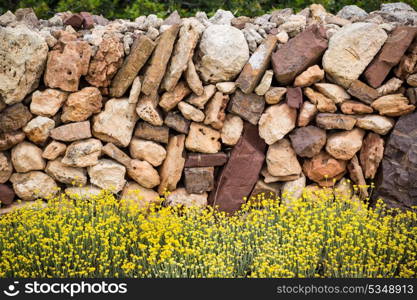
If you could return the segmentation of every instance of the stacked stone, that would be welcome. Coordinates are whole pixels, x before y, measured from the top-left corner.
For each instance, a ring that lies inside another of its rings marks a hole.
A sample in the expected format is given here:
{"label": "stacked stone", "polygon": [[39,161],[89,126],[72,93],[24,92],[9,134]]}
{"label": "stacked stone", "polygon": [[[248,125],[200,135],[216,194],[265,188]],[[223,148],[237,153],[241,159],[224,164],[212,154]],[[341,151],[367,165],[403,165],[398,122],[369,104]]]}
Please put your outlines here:
{"label": "stacked stone", "polygon": [[[135,200],[141,205],[160,201],[160,196],[170,192],[166,199],[168,205],[214,205],[227,212],[236,211],[246,199],[264,192],[285,198],[291,193],[298,198],[305,187],[312,190],[348,183],[346,176],[361,187],[380,177],[379,196],[386,197],[388,203],[407,207],[416,204],[416,187],[413,175],[416,169],[415,113],[401,119],[388,142],[387,161],[380,166],[387,137],[399,117],[414,112],[417,95],[417,21],[417,12],[404,3],[383,4],[380,10],[369,14],[355,6],[346,6],[336,15],[329,14],[321,5],[314,4],[295,15],[291,9],[278,10],[256,18],[234,17],[231,12],[220,10],[210,19],[202,12],[191,18],[182,18],[175,12],[164,20],[152,15],[139,17],[135,21],[119,20],[109,21],[102,17],[85,13],[59,13],[48,20],[38,20],[32,9],[20,9],[0,16],[0,173],[0,202],[7,207],[17,199],[28,201],[57,194],[59,189],[84,195],[106,189]],[[359,190],[362,199],[370,195],[366,187]],[[401,193],[386,192],[401,185]],[[139,200],[135,191],[140,190]]]}

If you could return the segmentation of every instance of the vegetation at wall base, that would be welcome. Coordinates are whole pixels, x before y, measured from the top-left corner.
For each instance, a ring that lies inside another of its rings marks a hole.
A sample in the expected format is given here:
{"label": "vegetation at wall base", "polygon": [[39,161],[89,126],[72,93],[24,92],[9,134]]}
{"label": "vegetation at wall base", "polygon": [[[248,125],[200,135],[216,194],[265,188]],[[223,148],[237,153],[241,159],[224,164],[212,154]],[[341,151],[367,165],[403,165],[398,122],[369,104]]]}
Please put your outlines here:
{"label": "vegetation at wall base", "polygon": [[385,208],[380,201],[372,208],[353,197],[345,196],[330,189],[312,192],[305,191],[302,198],[293,199],[286,194],[286,205],[281,205],[280,200],[261,195],[256,199],[251,199],[237,215],[229,216],[212,208],[152,207],[142,209],[134,202],[121,201],[108,191],[89,198],[63,194],[45,203],[40,200],[31,206],[16,210],[0,217],[0,277],[137,277],[141,278],[190,277],[194,278],[219,277],[223,278],[278,277],[417,277],[417,213],[413,211],[396,211]]}

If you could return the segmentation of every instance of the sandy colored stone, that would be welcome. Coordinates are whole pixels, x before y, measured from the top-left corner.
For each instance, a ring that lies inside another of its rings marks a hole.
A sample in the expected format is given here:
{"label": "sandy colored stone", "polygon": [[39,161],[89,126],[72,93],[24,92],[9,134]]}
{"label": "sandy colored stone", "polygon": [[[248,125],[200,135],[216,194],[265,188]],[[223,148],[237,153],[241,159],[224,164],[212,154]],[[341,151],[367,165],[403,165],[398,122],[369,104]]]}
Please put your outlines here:
{"label": "sandy colored stone", "polygon": [[157,93],[149,95],[143,95],[140,97],[136,107],[136,112],[139,117],[145,121],[155,126],[159,126],[163,125],[163,117],[158,107],[157,106],[159,101],[159,97]]}
{"label": "sandy colored stone", "polygon": [[50,135],[53,139],[66,142],[70,142],[84,139],[92,137],[91,136],[90,121],[85,121],[81,122],[71,123],[64,125],[60,126],[51,130]]}
{"label": "sandy colored stone", "polygon": [[275,104],[279,103],[285,94],[286,94],[287,90],[285,87],[271,87],[265,94],[265,100],[267,104]]}
{"label": "sandy colored stone", "polygon": [[180,101],[182,102],[178,103],[178,108],[181,113],[186,119],[196,122],[203,122],[205,115],[202,111],[196,108],[192,105],[187,103],[188,102]]}
{"label": "sandy colored stone", "polygon": [[349,131],[344,131],[333,133],[328,135],[327,140],[326,147],[326,151],[335,158],[341,160],[349,160],[361,149],[365,132],[365,131],[359,128],[354,129]]}
{"label": "sandy colored stone", "polygon": [[229,101],[229,96],[225,95],[220,92],[216,92],[215,94],[207,104],[205,108],[204,114],[205,114],[204,124],[209,125],[220,131],[223,126],[226,115],[225,110]]}
{"label": "sandy colored stone", "polygon": [[306,185],[306,178],[303,173],[301,176],[297,179],[285,182],[282,186],[281,189],[281,195],[282,203],[287,206],[291,207],[291,203],[296,200],[302,197],[303,192]]}
{"label": "sandy colored stone", "polygon": [[45,167],[45,161],[42,157],[42,150],[35,145],[29,142],[24,141],[20,143],[13,148],[11,152],[11,160],[13,164],[14,169],[18,172],[23,173],[35,170],[43,170]]}
{"label": "sandy colored stone", "polygon": [[101,149],[102,154],[106,155],[127,168],[130,168],[132,159],[124,152],[112,143],[108,143]]}
{"label": "sandy colored stone", "polygon": [[222,82],[216,83],[216,86],[217,90],[225,94],[231,94],[235,92],[237,87],[236,82],[230,81],[228,82]]}
{"label": "sandy colored stone", "polygon": [[45,172],[55,180],[59,182],[64,183],[68,185],[84,186],[87,182],[87,174],[86,170],[82,168],[70,167],[62,164],[61,159],[63,158],[59,158],[48,162],[46,167]]}
{"label": "sandy colored stone", "polygon": [[11,176],[10,180],[13,184],[13,189],[19,198],[26,201],[35,200],[39,198],[45,198],[56,195],[58,192],[58,187],[55,182],[51,177],[44,173],[39,171],[33,171],[26,173],[15,173]]}
{"label": "sandy colored stone", "polygon": [[342,114],[319,113],[315,118],[317,126],[327,130],[337,129],[348,130],[352,130],[356,123],[357,122],[355,117]]}
{"label": "sandy colored stone", "polygon": [[125,178],[126,169],[123,165],[108,159],[100,159],[98,163],[92,166],[88,167],[88,174],[90,178],[90,182],[95,185],[101,188],[110,190],[115,193],[120,192],[123,188],[126,182]]}
{"label": "sandy colored stone", "polygon": [[401,94],[394,94],[390,95],[383,96],[377,99],[371,104],[372,108],[373,108],[379,112],[379,114],[388,116],[393,117],[401,116],[402,115],[407,114],[415,110],[415,105],[410,105],[407,98]]}
{"label": "sandy colored stone", "polygon": [[383,96],[397,92],[402,85],[403,84],[403,80],[400,79],[395,77],[393,77],[390,79],[385,83],[376,89],[379,95],[379,96]]}
{"label": "sandy colored stone", "polygon": [[130,92],[129,93],[129,103],[131,104],[135,104],[138,102],[141,90],[141,80],[139,76],[137,76],[133,81]]}
{"label": "sandy colored stone", "polygon": [[146,208],[153,204],[157,204],[161,202],[161,198],[160,198],[158,193],[151,189],[146,188],[136,183],[137,182],[129,181],[125,186],[122,191],[121,200],[124,201],[133,202],[137,204],[141,208]]}
{"label": "sandy colored stone", "polygon": [[214,186],[214,167],[198,167],[194,168],[185,168],[184,171],[185,187],[188,193],[195,194],[201,194],[213,190]]}
{"label": "sandy colored stone", "polygon": [[343,103],[345,101],[350,99],[351,98],[344,88],[338,85],[330,83],[315,83],[314,86],[316,90],[328,98],[332,100],[337,104]]}
{"label": "sandy colored stone", "polygon": [[273,144],[269,146],[266,156],[266,160],[268,171],[272,176],[279,177],[281,181],[286,181],[288,176],[299,176],[301,172],[301,167],[297,159],[297,156],[288,139],[284,138]]}
{"label": "sandy colored stone", "polygon": [[70,94],[63,107],[63,111],[60,119],[64,122],[78,122],[87,120],[92,114],[100,113],[102,106],[102,97],[100,91],[95,87],[86,87],[79,91],[74,93]]}
{"label": "sandy colored stone", "polygon": [[128,176],[141,185],[147,188],[152,188],[160,184],[160,177],[157,171],[151,164],[146,161],[136,160],[138,159],[132,159],[130,166],[127,170]]}
{"label": "sandy colored stone", "polygon": [[211,97],[215,94],[216,90],[216,86],[214,85],[207,85],[205,86],[204,87],[204,91],[202,95],[200,96],[194,94],[187,98],[186,101],[191,104],[195,106],[200,109],[204,109],[205,104],[208,102]]}
{"label": "sandy colored stone", "polygon": [[172,91],[166,92],[161,96],[160,100],[158,105],[163,108],[164,111],[169,111],[175,108],[179,102],[180,102],[187,96],[191,93],[191,90],[185,82],[181,81],[175,86],[175,87]]}
{"label": "sandy colored stone", "polygon": [[7,150],[11,148],[15,145],[21,142],[26,138],[25,134],[21,131],[11,131],[13,132],[4,133],[0,133],[0,151],[2,151]]}
{"label": "sandy colored stone", "polygon": [[359,116],[355,119],[357,119],[356,126],[363,129],[370,130],[381,135],[386,135],[392,128],[395,124],[395,121],[392,119],[384,116],[376,115],[366,115],[364,116]]}
{"label": "sandy colored stone", "polygon": [[89,184],[88,186],[78,187],[67,187],[65,190],[65,194],[70,198],[80,199],[79,198],[79,197],[86,198],[88,199],[93,198],[99,195],[102,193],[102,189],[93,185]]}
{"label": "sandy colored stone", "polygon": [[297,115],[296,109],[290,107],[285,103],[279,104],[268,107],[262,115],[259,121],[259,133],[260,137],[264,139],[267,144],[270,145],[281,139],[294,128],[296,123]]}
{"label": "sandy colored stone", "polygon": [[30,104],[30,110],[33,114],[41,116],[50,117],[54,116],[59,110],[68,97],[68,93],[59,90],[53,89],[47,89],[43,91],[35,91],[32,95],[32,100]]}
{"label": "sandy colored stone", "polygon": [[0,152],[0,184],[2,184],[9,180],[10,176],[12,175],[13,169],[12,163],[10,159],[4,152]]}
{"label": "sandy colored stone", "polygon": [[37,116],[26,124],[26,126],[22,129],[25,133],[28,139],[34,143],[39,144],[41,144],[45,142],[49,136],[50,132],[55,126],[55,121],[49,118],[41,116]]}
{"label": "sandy colored stone", "polygon": [[32,115],[27,107],[21,103],[8,106],[5,110],[1,112],[0,117],[0,132],[5,133],[15,131],[23,127],[32,119]]}
{"label": "sandy colored stone", "polygon": [[365,178],[374,179],[378,168],[382,160],[384,152],[384,140],[377,134],[370,132],[363,141],[363,145],[360,151],[360,161],[363,171]]}
{"label": "sandy colored stone", "polygon": [[165,148],[158,144],[154,142],[136,138],[133,138],[130,144],[129,149],[130,154],[133,158],[146,161],[156,167],[162,164],[167,154]]}
{"label": "sandy colored stone", "polygon": [[313,90],[314,89],[312,89],[308,87],[304,89],[304,93],[311,102],[316,105],[318,111],[324,113],[332,113],[336,112],[337,108],[337,107],[335,103],[332,99],[328,98],[322,94]]}
{"label": "sandy colored stone", "polygon": [[204,93],[204,89],[203,84],[199,77],[192,59],[190,58],[188,62],[187,68],[185,71],[185,78],[188,85],[195,95],[200,96]]}
{"label": "sandy colored stone", "polygon": [[299,87],[306,87],[311,85],[317,82],[322,80],[324,77],[324,71],[317,65],[313,65],[306,70],[295,78],[294,85],[294,86]]}
{"label": "sandy colored stone", "polygon": [[298,115],[297,126],[302,127],[307,126],[314,118],[318,112],[316,105],[308,101],[304,101],[300,109],[300,111]]}
{"label": "sandy colored stone", "polygon": [[311,180],[317,183],[321,186],[328,187],[334,185],[333,179],[337,180],[343,177],[346,171],[347,161],[343,160],[337,160],[324,151],[310,159],[304,161],[303,167],[303,171],[306,176]]}
{"label": "sandy colored stone", "polygon": [[349,100],[342,103],[340,106],[341,111],[345,114],[369,114],[373,112],[373,108],[363,103],[357,101],[353,101]]}
{"label": "sandy colored stone", "polygon": [[170,193],[167,197],[167,204],[170,206],[175,206],[198,207],[205,207],[207,204],[207,200],[208,196],[207,193],[199,194],[188,194],[185,188],[178,188]]}
{"label": "sandy colored stone", "polygon": [[53,140],[53,141],[46,146],[43,151],[42,156],[44,158],[48,160],[54,160],[65,153],[66,149],[67,146],[63,143],[58,142]]}
{"label": "sandy colored stone", "polygon": [[241,136],[242,135],[243,127],[243,120],[238,116],[231,114],[227,114],[226,117],[224,124],[221,130],[221,135],[222,143],[228,145],[232,146],[236,144]]}
{"label": "sandy colored stone", "polygon": [[357,157],[357,155],[354,155],[347,165],[350,177],[351,178],[353,182],[355,182],[358,188],[360,197],[362,199],[364,199],[369,196],[369,194],[367,190],[367,185],[366,181],[364,177],[362,168],[359,163],[359,161]]}
{"label": "sandy colored stone", "polygon": [[190,130],[185,142],[186,148],[191,151],[205,153],[216,153],[221,149],[221,143],[219,142],[220,136],[220,132],[202,124],[198,123],[192,122],[190,126]]}
{"label": "sandy colored stone", "polygon": [[64,158],[62,159],[62,163],[68,166],[79,167],[84,167],[93,166],[98,163],[98,159],[101,154],[102,145],[101,141],[93,138],[84,140],[78,141],[72,143],[67,147]]}
{"label": "sandy colored stone", "polygon": [[273,77],[273,71],[271,70],[267,70],[264,74],[260,82],[256,88],[255,89],[255,93],[260,96],[261,96],[265,95],[267,91],[268,91],[271,85]]}

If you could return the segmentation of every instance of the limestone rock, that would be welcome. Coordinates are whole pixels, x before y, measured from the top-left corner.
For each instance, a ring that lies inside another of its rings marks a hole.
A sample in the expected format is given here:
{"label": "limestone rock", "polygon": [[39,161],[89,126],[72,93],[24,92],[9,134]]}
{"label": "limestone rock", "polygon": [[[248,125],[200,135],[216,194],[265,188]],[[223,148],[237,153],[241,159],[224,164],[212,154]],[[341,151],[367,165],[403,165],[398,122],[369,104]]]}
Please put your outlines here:
{"label": "limestone rock", "polygon": [[5,153],[1,152],[0,153],[0,184],[2,184],[9,180],[10,176],[12,175],[13,169],[12,163],[8,156]]}
{"label": "limestone rock", "polygon": [[138,101],[141,90],[141,80],[139,76],[137,76],[133,81],[130,92],[129,93],[129,103],[132,104],[136,104]]}
{"label": "limestone rock", "polygon": [[197,55],[196,68],[204,82],[214,83],[224,81],[232,80],[239,74],[249,58],[249,49],[245,37],[241,31],[234,27],[226,25],[212,25],[205,30],[200,41]]}
{"label": "limestone rock", "polygon": [[55,180],[69,185],[84,186],[87,182],[87,174],[86,170],[82,168],[71,167],[64,165],[61,161],[61,157],[55,160],[49,161],[44,171]]}
{"label": "limestone rock", "polygon": [[99,140],[91,138],[85,140],[77,141],[72,143],[67,147],[64,158],[62,159],[62,163],[68,166],[79,167],[84,167],[93,166],[98,163],[98,159],[101,154],[102,144]]}
{"label": "limestone rock", "polygon": [[317,183],[321,186],[328,187],[334,185],[333,179],[337,180],[343,177],[346,171],[347,162],[343,160],[337,160],[324,151],[322,151],[317,155],[310,159],[304,161],[303,168],[304,174],[311,180]]}
{"label": "limestone rock", "polygon": [[138,123],[134,132],[134,136],[140,138],[157,142],[165,144],[168,144],[169,134],[169,128],[165,126],[154,126],[146,122],[138,122]]}
{"label": "limestone rock", "polygon": [[222,82],[216,83],[216,86],[217,90],[225,94],[231,94],[235,92],[237,87],[236,83],[231,81],[227,82]]}
{"label": "limestone rock", "polygon": [[377,88],[377,93],[378,91],[379,96],[383,96],[397,92],[402,85],[403,84],[403,80],[401,80],[395,77],[393,77],[390,79],[384,84]]}
{"label": "limestone rock", "polygon": [[195,106],[200,109],[203,109],[205,105],[214,94],[216,91],[216,86],[214,85],[207,85],[205,86],[204,87],[204,91],[202,95],[201,96],[195,95],[191,95],[186,101],[191,104]]}
{"label": "limestone rock", "polygon": [[66,149],[66,145],[64,143],[56,142],[58,141],[53,141],[49,144],[47,145],[43,151],[42,156],[45,159],[50,160],[54,160],[60,156],[65,154]]}
{"label": "limestone rock", "polygon": [[360,151],[360,161],[363,171],[365,178],[374,179],[378,168],[383,157],[384,151],[384,140],[377,134],[370,132],[363,141],[363,145]]}
{"label": "limestone rock", "polygon": [[177,84],[173,90],[169,92],[165,92],[161,97],[158,105],[163,108],[164,111],[169,111],[175,108],[179,102],[180,102],[187,96],[192,92],[185,82],[182,81]]}
{"label": "limestone rock", "polygon": [[27,142],[21,142],[12,149],[11,154],[11,160],[13,164],[14,169],[18,172],[23,173],[35,170],[43,170],[45,167],[45,161],[42,157],[42,150],[34,144]]}
{"label": "limestone rock", "polygon": [[222,143],[228,145],[232,146],[236,144],[241,136],[242,135],[243,127],[243,120],[238,116],[232,114],[228,114],[226,117],[224,124],[221,130],[221,135]]}
{"label": "limestone rock", "polygon": [[79,199],[79,197],[86,198],[88,199],[93,198],[101,194],[102,193],[102,189],[90,184],[91,185],[80,187],[68,187],[65,189],[65,193],[68,197],[72,198]]}
{"label": "limestone rock", "polygon": [[50,131],[50,135],[53,139],[66,142],[70,142],[84,139],[92,137],[91,136],[90,121],[86,121],[82,122],[72,123],[55,128]]}
{"label": "limestone rock", "polygon": [[267,70],[264,74],[260,82],[256,88],[255,89],[255,93],[260,96],[261,96],[265,95],[267,91],[268,91],[271,85],[273,77],[273,71],[271,70]]}
{"label": "limestone rock", "polygon": [[286,103],[281,104],[273,105],[267,108],[260,119],[259,124],[259,134],[265,141],[269,145],[270,145],[281,139],[295,127],[297,117],[297,113],[295,109],[288,106]]}
{"label": "limestone rock", "polygon": [[125,153],[112,143],[108,143],[102,148],[101,152],[111,158],[117,162],[118,162],[124,166],[129,169],[131,166],[132,159]]}
{"label": "limestone rock", "polygon": [[198,167],[196,168],[185,168],[184,170],[185,182],[185,186],[188,193],[193,194],[201,194],[212,190],[214,186],[214,167]]}
{"label": "limestone rock", "polygon": [[393,94],[389,95],[383,96],[374,101],[371,105],[374,109],[378,111],[382,115],[394,117],[399,116],[410,113],[415,110],[415,105],[409,105],[408,99],[401,94]]}
{"label": "limestone rock", "polygon": [[190,130],[185,142],[186,148],[191,151],[205,153],[216,153],[221,149],[221,143],[219,142],[220,136],[220,132],[217,131],[207,126],[198,123],[192,122],[190,126]]}
{"label": "limestone rock", "polygon": [[0,97],[5,103],[9,105],[20,102],[25,98],[25,96],[37,88],[39,83],[40,78],[44,69],[48,53],[48,45],[42,36],[23,25],[15,27],[0,27],[0,55],[2,58],[0,61],[0,68],[2,71],[0,75]]}
{"label": "limestone rock", "polygon": [[133,159],[131,162],[130,166],[127,170],[129,176],[135,181],[141,185],[147,188],[152,188],[160,184],[160,177],[157,171],[153,168],[151,164],[146,161],[144,161]]}
{"label": "limestone rock", "polygon": [[328,98],[334,101],[334,103],[339,104],[340,104],[347,100],[351,98],[349,94],[345,91],[345,89],[338,85],[329,83],[317,83],[313,85],[317,90],[319,92]]}
{"label": "limestone rock", "polygon": [[207,104],[205,110],[205,115],[204,124],[209,125],[220,131],[223,126],[226,115],[225,112],[226,107],[229,101],[229,96],[225,95],[220,92],[216,92],[216,93]]}
{"label": "limestone rock", "polygon": [[115,193],[120,192],[123,188],[126,182],[124,178],[126,170],[124,166],[111,160],[107,159],[100,159],[97,164],[88,168],[88,174],[90,178],[91,183],[101,188],[110,190]]}
{"label": "limestone rock", "polygon": [[316,105],[317,108],[319,112],[326,113],[332,113],[336,112],[337,108],[334,101],[324,96],[323,94],[319,93],[308,87],[304,89],[304,93],[311,102]]}
{"label": "limestone rock", "polygon": [[208,197],[207,193],[199,194],[188,194],[185,188],[178,188],[170,193],[167,197],[167,201],[168,205],[173,206],[199,207],[205,207],[207,204],[207,197]]}
{"label": "limestone rock", "polygon": [[369,196],[367,189],[366,182],[364,177],[362,168],[359,163],[358,159],[356,155],[354,155],[347,165],[348,171],[349,169],[350,178],[351,178],[353,182],[355,182],[358,187],[361,200],[362,199],[364,199]]}
{"label": "limestone rock", "polygon": [[6,133],[10,132],[15,131],[23,127],[31,120],[32,116],[27,107],[20,103],[7,107],[0,115],[0,132]]}
{"label": "limestone rock", "polygon": [[302,127],[307,126],[314,118],[318,112],[316,105],[308,101],[304,101],[300,109],[299,116],[298,114],[297,126]]}
{"label": "limestone rock", "polygon": [[68,96],[68,93],[59,90],[53,89],[47,89],[43,91],[35,91],[32,95],[32,100],[30,104],[30,110],[33,114],[47,117],[51,117],[55,116],[58,111],[66,100]]}
{"label": "limestone rock", "polygon": [[357,121],[356,120],[353,116],[351,116],[340,114],[321,113],[316,116],[316,122],[317,126],[327,130],[337,129],[348,130],[352,130],[355,125]]}
{"label": "limestone rock", "polygon": [[343,131],[330,134],[327,139],[326,151],[335,158],[341,160],[349,160],[361,149],[365,131],[356,127],[355,129],[348,131]]}
{"label": "limestone rock", "polygon": [[160,111],[157,106],[157,105],[159,101],[159,94],[155,93],[148,96],[149,95],[143,95],[140,97],[136,107],[136,112],[139,117],[140,118],[149,123],[155,126],[160,126],[163,124],[163,120],[162,115]]}
{"label": "limestone rock", "polygon": [[311,125],[305,127],[297,128],[289,135],[291,140],[292,146],[297,154],[302,157],[308,157],[310,158],[320,153],[320,152],[326,143],[326,133],[324,130]]}
{"label": "limestone rock", "polygon": [[10,180],[13,184],[13,188],[17,196],[21,199],[27,201],[34,200],[40,198],[46,198],[55,195],[58,191],[58,187],[53,179],[49,176],[42,172],[38,171],[32,171],[27,173],[15,173],[11,176]]}
{"label": "limestone rock", "polygon": [[192,59],[191,57],[188,63],[187,68],[185,72],[185,78],[186,80],[188,85],[195,95],[200,96],[204,93],[204,89],[203,84],[199,77]]}
{"label": "limestone rock", "polygon": [[267,104],[275,104],[279,103],[284,95],[286,94],[287,90],[285,87],[271,87],[265,94],[265,100]]}
{"label": "limestone rock", "polygon": [[178,103],[178,108],[181,113],[186,119],[196,122],[203,122],[205,117],[205,114],[200,110],[196,108],[192,105],[187,103],[188,102],[180,101],[182,102]]}
{"label": "limestone rock", "polygon": [[273,144],[269,146],[266,157],[266,160],[268,171],[272,176],[279,177],[279,181],[287,181],[288,178],[292,178],[294,176],[299,176],[301,172],[301,167],[297,159],[296,153],[292,147],[288,139],[284,138]]}
{"label": "limestone rock", "polygon": [[376,115],[367,115],[363,116],[360,116],[356,117],[357,121],[356,126],[363,129],[370,130],[376,133],[381,135],[385,135],[391,130],[395,123],[396,122],[392,119],[384,116]]}
{"label": "limestone rock", "polygon": [[277,199],[280,195],[280,193],[281,185],[277,183],[267,183],[262,180],[258,180],[249,198],[250,199],[255,201],[263,198],[266,199]]}
{"label": "limestone rock", "polygon": [[347,5],[342,8],[337,14],[337,16],[351,21],[354,22],[362,21],[366,19],[368,15],[368,13],[364,10],[355,5]]}
{"label": "limestone rock", "polygon": [[296,77],[294,82],[294,86],[300,87],[304,87],[309,86],[323,79],[324,77],[324,72],[318,65],[314,65],[310,67],[305,71]]}
{"label": "limestone rock", "polygon": [[11,148],[15,145],[21,142],[25,139],[25,134],[21,131],[11,131],[13,132],[4,133],[0,133],[0,151],[2,151],[7,150]]}
{"label": "limestone rock", "polygon": [[340,107],[341,111],[345,114],[369,114],[373,112],[373,111],[372,107],[369,106],[357,101],[346,101],[342,103]]}
{"label": "limestone rock", "polygon": [[121,197],[121,201],[131,201],[137,204],[141,208],[148,208],[152,204],[157,204],[161,202],[161,200],[157,192],[151,189],[146,188],[132,181],[127,183],[123,189]]}
{"label": "limestone rock", "polygon": [[92,114],[100,113],[102,106],[102,97],[100,91],[95,87],[87,87],[77,92],[73,93],[69,95],[65,103],[61,117],[62,122],[78,122],[87,120]]}
{"label": "limestone rock", "polygon": [[265,104],[264,98],[253,93],[249,94],[245,94],[238,89],[232,96],[228,108],[228,112],[234,113],[238,115],[243,119],[249,121],[251,124],[256,125],[261,117],[264,110]]}
{"label": "limestone rock", "polygon": [[41,144],[45,142],[49,136],[50,132],[55,126],[55,121],[49,118],[40,116],[37,116],[37,117],[28,122],[26,126],[22,128],[26,135],[29,140],[37,144]]}
{"label": "limestone rock", "polygon": [[134,159],[144,160],[156,167],[162,164],[166,156],[166,152],[165,148],[158,144],[157,143],[136,138],[133,138],[130,144],[129,149],[131,157],[136,158]]}

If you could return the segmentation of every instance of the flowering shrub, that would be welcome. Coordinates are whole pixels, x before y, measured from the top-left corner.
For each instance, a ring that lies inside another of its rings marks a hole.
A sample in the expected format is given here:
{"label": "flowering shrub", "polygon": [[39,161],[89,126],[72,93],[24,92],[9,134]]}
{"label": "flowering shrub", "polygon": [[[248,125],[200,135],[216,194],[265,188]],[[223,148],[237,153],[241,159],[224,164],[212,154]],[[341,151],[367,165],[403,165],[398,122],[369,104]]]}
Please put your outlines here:
{"label": "flowering shrub", "polygon": [[0,217],[0,277],[395,277],[416,277],[417,263],[417,213],[412,211],[400,212],[387,210],[380,202],[373,208],[368,209],[366,204],[349,197],[338,195],[334,198],[332,189],[305,194],[303,198],[295,200],[285,206],[279,204],[279,200],[261,196],[251,201],[237,214],[230,216],[210,208],[153,207],[143,210],[133,203],[118,200],[109,192],[104,191],[99,195],[88,199],[62,194],[58,198],[49,200],[47,206],[39,205],[20,209]]}

